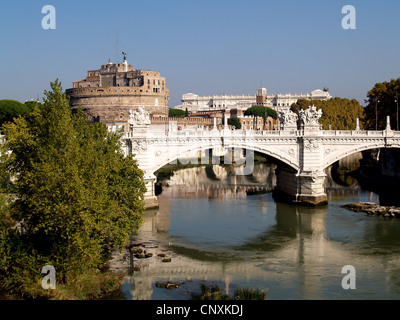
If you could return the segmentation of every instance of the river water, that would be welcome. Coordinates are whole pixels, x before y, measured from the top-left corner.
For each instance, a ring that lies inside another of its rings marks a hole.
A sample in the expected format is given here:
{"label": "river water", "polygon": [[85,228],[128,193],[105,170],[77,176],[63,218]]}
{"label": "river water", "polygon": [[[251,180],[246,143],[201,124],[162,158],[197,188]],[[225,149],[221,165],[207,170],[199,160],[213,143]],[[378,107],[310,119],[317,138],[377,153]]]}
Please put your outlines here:
{"label": "river water", "polygon": [[[341,205],[363,201],[379,202],[379,196],[360,187],[357,181],[347,181],[348,186],[336,183],[329,175],[326,183],[329,205],[315,208],[296,206],[275,202],[270,192],[275,184],[274,165],[262,164],[256,166],[252,176],[232,176],[227,168],[216,166],[189,168],[175,172],[159,197],[160,208],[145,212],[145,221],[138,234],[132,237],[132,245],[153,255],[139,260],[126,250],[120,255],[115,255],[110,262],[111,269],[118,272],[129,270],[116,299],[154,300],[183,300],[192,299],[192,293],[200,293],[200,283],[217,285],[230,295],[236,287],[257,288],[267,292],[267,299],[400,299],[400,220],[387,219],[346,210]],[[355,267],[355,289],[344,290],[342,280],[347,274],[342,272],[342,268],[348,265]],[[181,284],[177,289],[159,288],[156,283],[170,281]]]}

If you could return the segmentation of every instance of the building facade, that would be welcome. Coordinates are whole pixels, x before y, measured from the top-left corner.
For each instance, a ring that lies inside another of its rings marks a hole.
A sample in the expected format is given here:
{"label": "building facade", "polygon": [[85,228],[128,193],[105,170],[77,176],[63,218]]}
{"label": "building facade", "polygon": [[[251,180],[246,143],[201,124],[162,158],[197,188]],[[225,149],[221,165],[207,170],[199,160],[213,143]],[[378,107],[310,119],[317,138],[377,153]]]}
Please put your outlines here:
{"label": "building facade", "polygon": [[66,94],[70,97],[70,105],[72,110],[81,107],[87,116],[89,121],[102,122],[113,128],[117,128],[123,126],[126,122],[128,118],[128,112],[130,109],[135,110],[140,106],[145,108],[150,114],[157,113],[162,113],[166,114],[168,112],[169,90],[166,86],[166,81],[165,77],[161,77],[159,72],[155,71],[141,70],[135,70],[133,66],[128,64],[126,58],[122,63],[115,63],[109,62],[96,70],[89,70],[85,79],[73,82],[72,88],[66,90]]}
{"label": "building facade", "polygon": [[304,94],[268,94],[266,88],[258,88],[256,95],[223,95],[201,96],[191,93],[184,94],[182,97],[182,105],[177,106],[174,108],[185,110],[187,109],[190,112],[195,112],[216,109],[250,108],[251,106],[260,105],[271,107],[277,111],[285,111],[289,109],[292,104],[297,102],[299,99],[316,100],[328,100],[332,98],[329,92],[321,90],[315,90],[310,93]]}

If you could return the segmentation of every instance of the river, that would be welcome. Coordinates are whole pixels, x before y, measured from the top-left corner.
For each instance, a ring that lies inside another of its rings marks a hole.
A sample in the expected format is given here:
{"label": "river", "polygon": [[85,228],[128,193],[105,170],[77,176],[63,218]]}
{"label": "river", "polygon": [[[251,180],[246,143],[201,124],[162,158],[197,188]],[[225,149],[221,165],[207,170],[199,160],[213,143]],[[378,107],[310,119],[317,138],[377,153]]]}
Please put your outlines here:
{"label": "river", "polygon": [[[120,291],[113,299],[152,300],[192,300],[192,293],[200,293],[200,283],[217,285],[230,295],[236,287],[259,289],[267,292],[267,299],[400,299],[400,221],[373,216],[346,210],[341,205],[363,201],[379,202],[379,196],[362,188],[355,180],[347,179],[345,185],[334,181],[329,174],[326,183],[329,205],[313,208],[275,202],[271,192],[276,180],[273,164],[256,165],[252,176],[232,176],[226,168],[219,166],[198,167],[179,170],[168,180],[168,185],[158,197],[160,209],[147,211],[144,217],[145,221],[138,234],[132,237],[132,245],[153,255],[139,260],[126,250],[120,255],[115,254],[110,262],[110,268],[117,272],[130,271],[125,277]],[[348,265],[354,266],[356,288],[344,290],[342,280],[347,274],[342,272],[342,268]],[[157,287],[157,282],[171,281],[181,285],[176,290]]]}

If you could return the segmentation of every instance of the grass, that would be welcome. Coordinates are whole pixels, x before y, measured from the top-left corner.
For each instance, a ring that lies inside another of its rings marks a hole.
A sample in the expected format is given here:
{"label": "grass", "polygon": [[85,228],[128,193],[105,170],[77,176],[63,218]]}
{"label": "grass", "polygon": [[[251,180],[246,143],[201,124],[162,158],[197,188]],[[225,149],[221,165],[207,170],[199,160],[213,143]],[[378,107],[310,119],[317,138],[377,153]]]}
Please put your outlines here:
{"label": "grass", "polygon": [[41,287],[41,279],[36,281],[26,279],[19,292],[9,293],[5,292],[1,295],[3,299],[12,300],[29,300],[33,299],[42,300],[97,300],[109,295],[114,292],[119,290],[123,279],[124,274],[116,274],[109,272],[102,272],[98,271],[89,271],[76,276],[66,284],[62,284],[56,283],[56,289],[52,289],[46,290]]}

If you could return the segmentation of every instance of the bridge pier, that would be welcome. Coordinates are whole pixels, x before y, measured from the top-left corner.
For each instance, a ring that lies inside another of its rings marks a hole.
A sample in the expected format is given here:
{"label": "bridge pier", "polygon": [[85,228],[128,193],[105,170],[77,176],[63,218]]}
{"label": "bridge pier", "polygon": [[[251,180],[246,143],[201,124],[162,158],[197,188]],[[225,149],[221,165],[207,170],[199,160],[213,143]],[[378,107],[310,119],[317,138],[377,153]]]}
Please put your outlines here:
{"label": "bridge pier", "polygon": [[273,193],[276,200],[295,204],[313,206],[326,205],[328,201],[324,186],[326,175],[324,172],[314,171],[304,171],[299,173],[293,169],[284,167],[278,167],[276,171],[277,177],[277,185]]}
{"label": "bridge pier", "polygon": [[156,196],[155,195],[155,185],[157,178],[153,175],[149,176],[145,176],[144,179],[145,184],[146,188],[146,192],[144,196],[145,206],[145,210],[149,209],[158,208],[159,206],[158,200]]}

